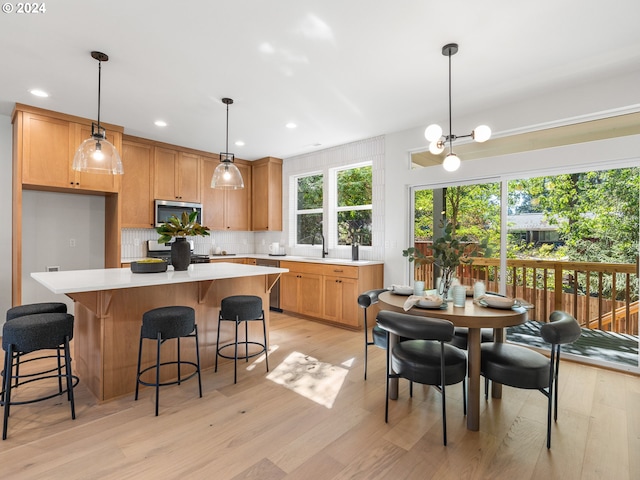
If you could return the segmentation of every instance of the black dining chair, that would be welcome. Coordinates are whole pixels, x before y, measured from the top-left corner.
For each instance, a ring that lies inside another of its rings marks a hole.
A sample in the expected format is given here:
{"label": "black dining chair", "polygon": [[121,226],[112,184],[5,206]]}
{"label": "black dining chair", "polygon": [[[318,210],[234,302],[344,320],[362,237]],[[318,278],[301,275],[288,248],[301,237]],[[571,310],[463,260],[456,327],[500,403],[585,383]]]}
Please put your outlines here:
{"label": "black dining chair", "polygon": [[551,416],[553,403],[554,421],[557,421],[558,399],[558,380],[561,345],[572,343],[580,337],[581,329],[574,317],[563,311],[555,311],[550,314],[549,322],[542,325],[540,332],[542,338],[551,345],[550,358],[527,347],[504,343],[482,343],[481,348],[481,373],[485,378],[485,399],[488,399],[489,380],[517,388],[528,389],[537,389],[547,397],[548,401],[547,424],[547,449],[551,444]]}
{"label": "black dining chair", "polygon": [[385,350],[387,346],[386,332],[377,325],[373,326],[370,338],[369,335],[367,311],[370,306],[376,304],[378,301],[378,296],[388,289],[374,289],[365,292],[358,296],[358,304],[364,311],[364,338],[365,342],[364,359],[364,380],[368,379],[367,378],[368,352],[368,346],[376,346]]}
{"label": "black dining chair", "polygon": [[462,382],[463,390],[463,408],[466,415],[466,390],[465,379],[467,368],[466,354],[458,348],[447,343],[452,339],[454,332],[454,324],[447,320],[416,316],[391,311],[381,310],[377,317],[377,323],[386,333],[388,346],[390,333],[406,338],[391,349],[387,348],[387,371],[385,411],[385,422],[388,422],[389,380],[395,378],[404,378],[410,381],[433,386],[442,394],[443,444],[447,446],[446,413],[446,386]]}

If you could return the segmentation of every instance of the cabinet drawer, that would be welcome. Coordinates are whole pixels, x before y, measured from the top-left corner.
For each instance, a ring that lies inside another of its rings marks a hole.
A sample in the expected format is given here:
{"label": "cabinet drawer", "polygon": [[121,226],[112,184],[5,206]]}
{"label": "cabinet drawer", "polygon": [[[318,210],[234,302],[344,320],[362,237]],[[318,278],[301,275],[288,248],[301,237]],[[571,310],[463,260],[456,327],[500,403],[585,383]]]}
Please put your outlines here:
{"label": "cabinet drawer", "polygon": [[344,278],[349,278],[358,279],[359,267],[354,266],[336,265],[330,265],[322,265],[323,269],[322,273],[326,276],[332,276]]}

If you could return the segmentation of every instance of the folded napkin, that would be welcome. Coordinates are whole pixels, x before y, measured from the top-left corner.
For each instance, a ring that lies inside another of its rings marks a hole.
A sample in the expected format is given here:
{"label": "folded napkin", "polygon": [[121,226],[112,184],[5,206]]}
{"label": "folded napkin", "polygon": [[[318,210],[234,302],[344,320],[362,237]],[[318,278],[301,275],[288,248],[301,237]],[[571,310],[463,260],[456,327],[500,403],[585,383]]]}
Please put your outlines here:
{"label": "folded napkin", "polygon": [[417,296],[419,295],[410,295],[404,303],[403,306],[404,311],[408,311],[420,301],[423,300],[432,301],[434,302],[442,299],[439,296],[435,295]]}

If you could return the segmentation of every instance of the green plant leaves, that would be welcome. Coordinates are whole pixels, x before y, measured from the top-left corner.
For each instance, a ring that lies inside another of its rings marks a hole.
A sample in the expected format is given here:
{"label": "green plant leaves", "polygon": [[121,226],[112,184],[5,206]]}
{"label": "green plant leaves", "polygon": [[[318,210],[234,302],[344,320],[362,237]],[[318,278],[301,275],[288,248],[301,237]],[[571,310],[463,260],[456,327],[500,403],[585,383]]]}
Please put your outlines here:
{"label": "green plant leaves", "polygon": [[196,221],[197,214],[196,210],[188,214],[185,210],[182,214],[180,219],[174,215],[169,218],[167,222],[156,228],[156,232],[161,235],[157,243],[169,243],[173,237],[201,236],[209,236],[209,228],[201,225]]}

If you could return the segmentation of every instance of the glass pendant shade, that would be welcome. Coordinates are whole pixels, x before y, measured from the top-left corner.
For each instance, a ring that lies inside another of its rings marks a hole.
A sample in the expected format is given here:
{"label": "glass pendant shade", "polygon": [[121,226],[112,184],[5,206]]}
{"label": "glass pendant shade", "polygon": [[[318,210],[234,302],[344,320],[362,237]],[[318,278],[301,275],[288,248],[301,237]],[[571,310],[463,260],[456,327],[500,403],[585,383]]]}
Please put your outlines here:
{"label": "glass pendant shade", "polygon": [[424,134],[426,139],[430,142],[435,142],[440,139],[443,133],[442,129],[439,125],[435,124],[431,124],[425,129],[425,133]]}
{"label": "glass pendant shade", "polygon": [[97,137],[91,137],[83,141],[75,154],[72,167],[74,171],[78,171],[87,173],[108,174],[124,174],[123,167],[120,155],[114,145],[105,139]]}
{"label": "glass pendant shade", "polygon": [[431,154],[436,155],[438,155],[444,151],[444,144],[437,140],[436,141],[432,141],[429,146],[429,150]]}
{"label": "glass pendant shade", "polygon": [[455,171],[459,168],[460,164],[460,160],[458,156],[454,153],[453,152],[448,154],[445,158],[443,162],[443,167],[446,171],[450,171],[451,172]]}
{"label": "glass pendant shade", "polygon": [[[244,184],[242,176],[239,170],[229,157],[222,157],[226,154],[221,154],[221,161],[217,166],[214,171],[211,182],[211,188],[234,189],[240,189],[244,188]],[[232,159],[234,154],[229,154]]]}
{"label": "glass pendant shade", "polygon": [[480,125],[473,130],[472,135],[473,139],[477,142],[482,143],[490,139],[492,133],[490,128],[486,125]]}
{"label": "glass pendant shade", "polygon": [[220,162],[214,171],[211,182],[211,188],[226,189],[240,189],[244,188],[244,184],[242,176],[237,166],[233,163],[235,156],[233,153],[228,153],[228,137],[229,109],[229,105],[233,104],[233,100],[229,98],[223,98],[222,101],[226,106],[226,145],[227,151],[220,154]]}
{"label": "glass pendant shade", "polygon": [[101,84],[101,66],[103,61],[108,61],[109,57],[104,53],[96,51],[91,51],[91,57],[98,61],[98,107],[97,124],[92,122],[91,129],[91,137],[87,139],[80,145],[75,154],[72,166],[72,170],[88,173],[101,174],[122,175],[124,171],[120,155],[114,145],[106,139],[106,131],[100,124]]}

